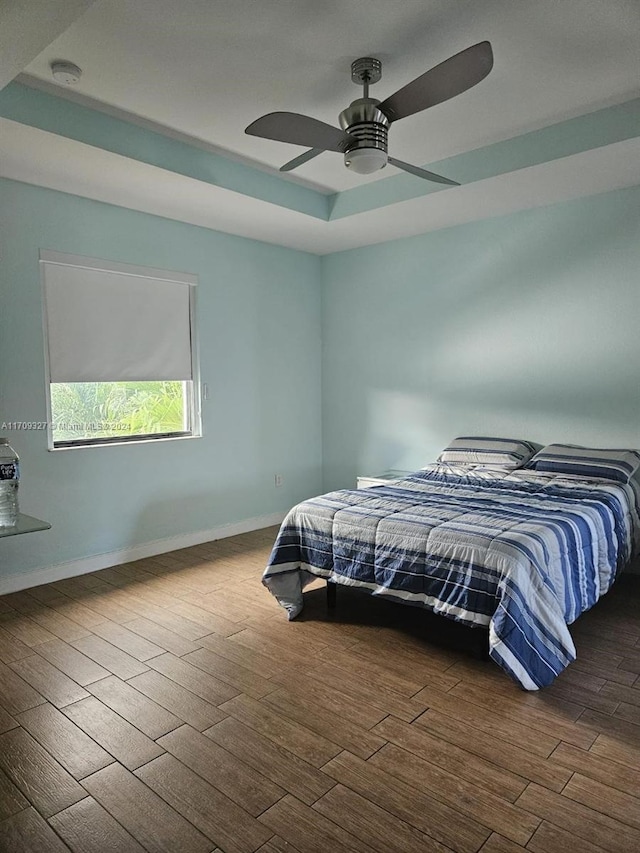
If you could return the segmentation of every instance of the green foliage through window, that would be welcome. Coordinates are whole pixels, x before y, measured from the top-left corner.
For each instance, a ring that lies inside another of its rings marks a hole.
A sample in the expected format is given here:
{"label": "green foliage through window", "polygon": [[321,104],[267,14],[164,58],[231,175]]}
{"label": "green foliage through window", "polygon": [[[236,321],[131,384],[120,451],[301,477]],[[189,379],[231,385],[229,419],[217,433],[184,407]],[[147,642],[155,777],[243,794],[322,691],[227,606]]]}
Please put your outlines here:
{"label": "green foliage through window", "polygon": [[142,382],[51,383],[51,401],[54,445],[60,442],[112,438],[121,438],[172,433],[183,433],[189,431],[187,389],[188,383],[180,381],[146,381]]}

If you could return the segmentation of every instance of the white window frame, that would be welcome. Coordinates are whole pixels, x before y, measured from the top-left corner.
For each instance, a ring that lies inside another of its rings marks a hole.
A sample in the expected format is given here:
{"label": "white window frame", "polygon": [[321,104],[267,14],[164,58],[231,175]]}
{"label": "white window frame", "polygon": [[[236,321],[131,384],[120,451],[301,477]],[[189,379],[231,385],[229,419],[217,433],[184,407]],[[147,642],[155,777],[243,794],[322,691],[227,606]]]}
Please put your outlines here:
{"label": "white window frame", "polygon": [[[202,418],[200,369],[196,319],[196,306],[198,278],[193,274],[99,259],[47,250],[39,250],[39,260],[43,313],[47,448],[53,452],[86,448],[132,445],[152,442],[202,438]],[[185,402],[189,408],[190,432],[179,433],[88,439],[80,439],[59,444],[54,444],[51,396],[51,375],[49,359],[49,333],[46,301],[45,278],[46,264],[54,264],[154,279],[189,285],[189,311],[192,377]]]}

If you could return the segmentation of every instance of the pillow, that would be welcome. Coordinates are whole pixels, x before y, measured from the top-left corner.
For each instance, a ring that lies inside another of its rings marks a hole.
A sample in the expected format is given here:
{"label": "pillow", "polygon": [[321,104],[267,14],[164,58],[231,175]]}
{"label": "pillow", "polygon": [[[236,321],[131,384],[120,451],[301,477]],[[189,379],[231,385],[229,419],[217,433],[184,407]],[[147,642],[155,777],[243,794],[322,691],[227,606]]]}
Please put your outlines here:
{"label": "pillow", "polygon": [[543,448],[526,464],[525,468],[543,472],[574,475],[591,478],[627,483],[640,466],[640,452],[632,449],[601,449],[559,444],[552,444]]}
{"label": "pillow", "polygon": [[457,437],[440,454],[437,458],[438,462],[456,465],[477,466],[512,470],[522,466],[536,453],[537,447],[529,442],[505,438],[485,437]]}

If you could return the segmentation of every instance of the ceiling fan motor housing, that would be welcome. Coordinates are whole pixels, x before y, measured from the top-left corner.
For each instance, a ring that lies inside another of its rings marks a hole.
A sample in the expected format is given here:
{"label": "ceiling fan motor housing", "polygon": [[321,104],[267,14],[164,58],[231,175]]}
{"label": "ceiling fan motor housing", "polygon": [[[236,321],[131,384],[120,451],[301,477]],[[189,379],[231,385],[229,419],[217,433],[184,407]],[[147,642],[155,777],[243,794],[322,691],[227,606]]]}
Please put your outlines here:
{"label": "ceiling fan motor housing", "polygon": [[345,165],[349,168],[361,174],[367,174],[372,173],[384,167],[387,163],[388,137],[389,119],[378,108],[379,100],[365,97],[354,101],[338,116],[341,127],[357,140],[344,151]]}

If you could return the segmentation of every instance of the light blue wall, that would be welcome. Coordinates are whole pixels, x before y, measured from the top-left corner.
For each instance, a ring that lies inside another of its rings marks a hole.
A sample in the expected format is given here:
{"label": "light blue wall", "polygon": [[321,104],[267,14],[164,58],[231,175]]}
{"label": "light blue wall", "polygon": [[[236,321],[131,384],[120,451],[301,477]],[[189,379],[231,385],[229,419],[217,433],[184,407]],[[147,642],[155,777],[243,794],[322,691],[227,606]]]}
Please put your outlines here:
{"label": "light blue wall", "polygon": [[[202,379],[209,384],[210,400],[203,402],[204,434],[203,439],[47,452],[45,432],[5,431],[22,460],[21,506],[26,513],[50,520],[52,531],[0,540],[0,567],[4,576],[277,512],[321,489],[320,378],[320,261],[317,257],[11,181],[0,181],[2,250],[0,264],[0,426],[3,421],[42,421],[46,420],[41,298],[37,252],[41,248],[198,274],[199,278],[197,315]],[[274,473],[282,473],[285,485],[274,488]]]}
{"label": "light blue wall", "polygon": [[353,486],[356,475],[392,467],[416,469],[429,462],[457,434],[489,434],[529,438],[540,442],[567,441],[589,445],[640,447],[640,189],[636,187],[323,258],[323,464],[325,489]]}
{"label": "light blue wall", "polygon": [[[284,510],[309,495],[325,489],[353,485],[356,475],[390,467],[414,469],[432,460],[451,437],[464,431],[520,436],[543,442],[558,440],[606,446],[640,446],[640,187],[321,258],[10,181],[0,181],[2,244],[0,263],[0,420],[45,421],[45,390],[38,252],[41,248],[197,273],[200,277],[198,315],[202,377],[210,385],[211,399],[204,403],[204,439],[50,453],[43,432],[6,432],[23,460],[22,505],[26,512],[52,521],[52,531],[0,541],[0,571],[6,576]],[[274,489],[275,472],[284,474],[284,487]]]}

